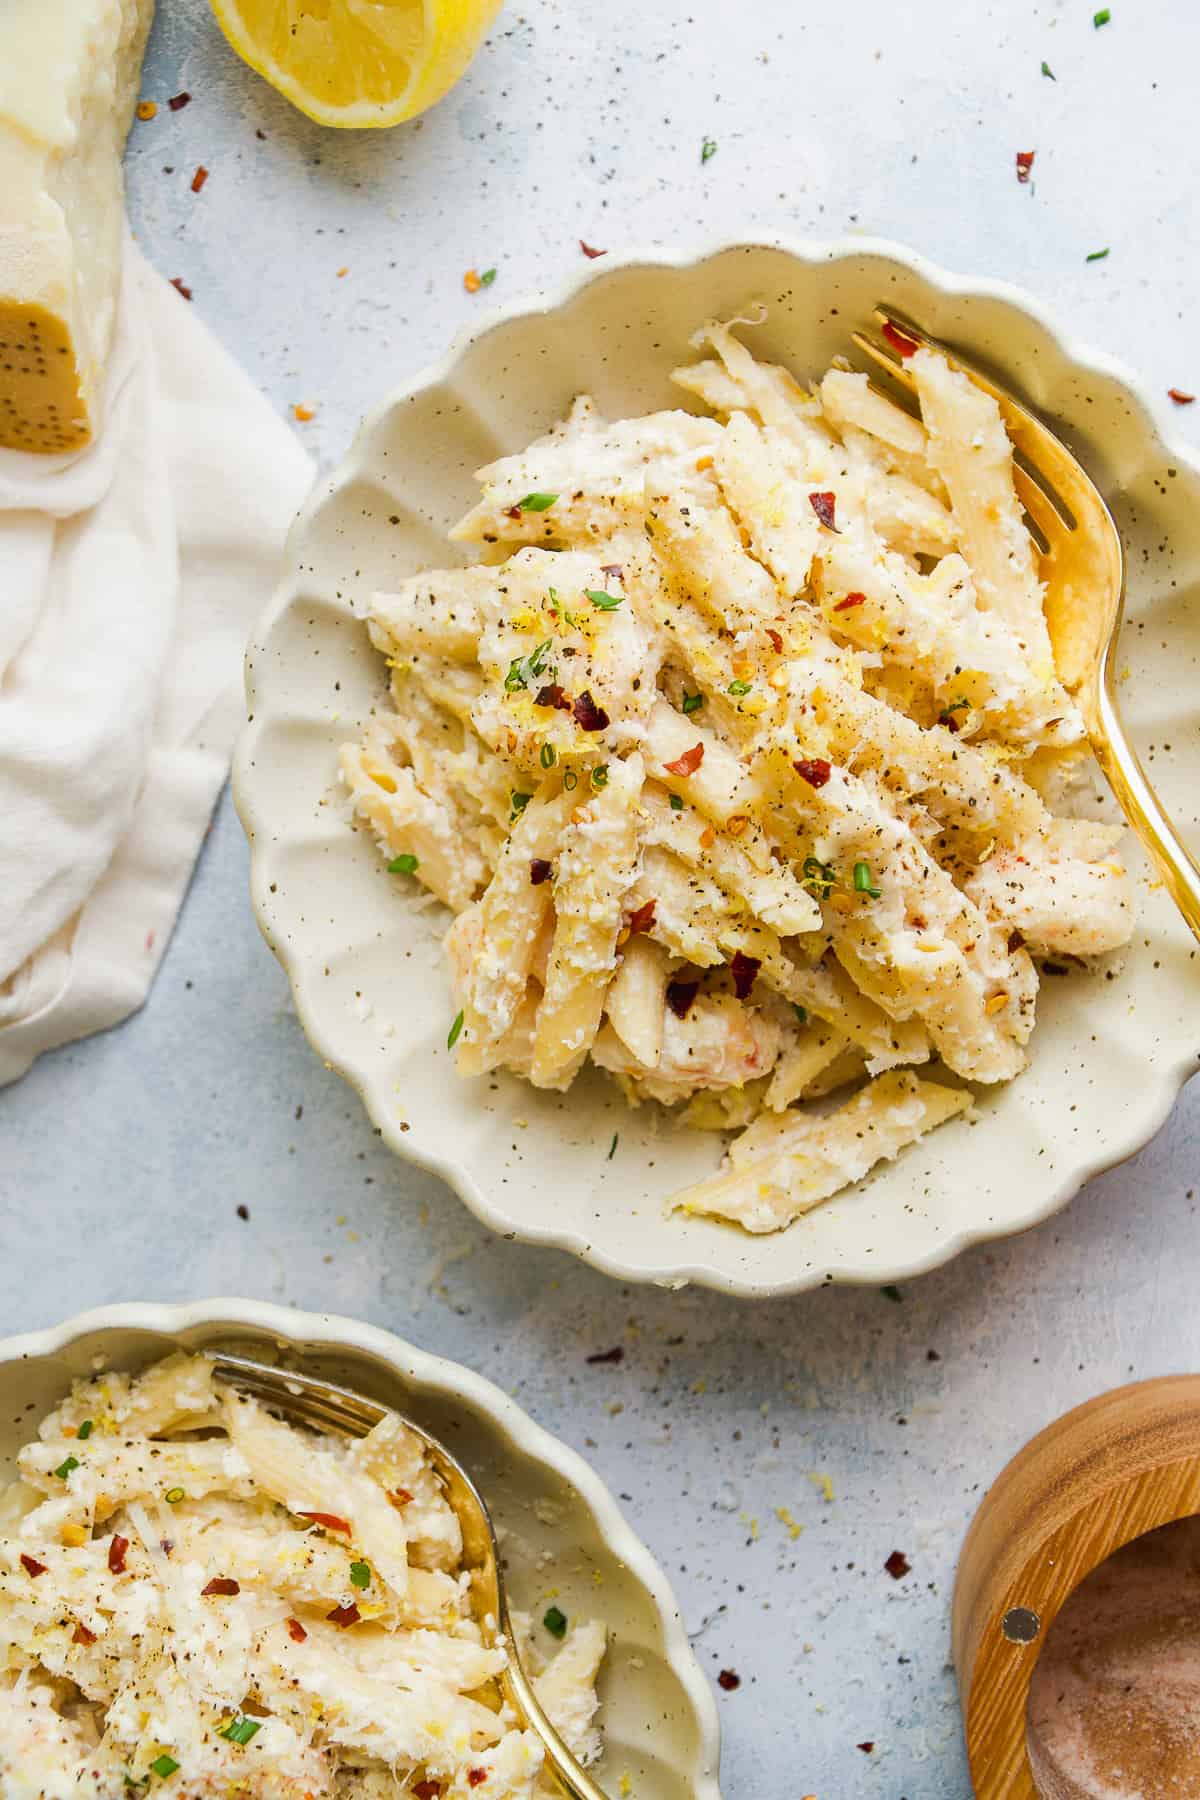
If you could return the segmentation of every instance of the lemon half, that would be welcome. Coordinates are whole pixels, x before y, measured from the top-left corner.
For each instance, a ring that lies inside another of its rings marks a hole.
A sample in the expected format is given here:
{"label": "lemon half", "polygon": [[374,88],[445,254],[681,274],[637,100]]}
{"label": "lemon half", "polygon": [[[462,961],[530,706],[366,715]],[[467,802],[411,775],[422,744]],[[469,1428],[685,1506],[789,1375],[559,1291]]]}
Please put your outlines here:
{"label": "lemon half", "polygon": [[305,114],[319,123],[340,128],[380,128],[407,121],[437,102],[465,72],[503,0],[211,0],[217,21],[236,53]]}

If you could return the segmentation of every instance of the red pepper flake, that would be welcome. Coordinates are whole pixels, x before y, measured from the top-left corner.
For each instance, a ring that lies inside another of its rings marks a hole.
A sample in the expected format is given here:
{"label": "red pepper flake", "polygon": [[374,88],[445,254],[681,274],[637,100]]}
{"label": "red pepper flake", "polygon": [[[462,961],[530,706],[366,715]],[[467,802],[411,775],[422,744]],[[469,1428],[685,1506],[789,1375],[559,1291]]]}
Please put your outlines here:
{"label": "red pepper flake", "polygon": [[1020,184],[1028,184],[1035,158],[1035,151],[1016,152],[1016,167],[1017,179]]}
{"label": "red pepper flake", "polygon": [[391,1492],[390,1497],[393,1504],[397,1506],[402,1506],[413,1503],[414,1495],[405,1488],[401,1487]]}
{"label": "red pepper flake", "polygon": [[889,321],[882,324],[882,335],[892,346],[902,358],[907,358],[913,355],[919,347],[918,342],[910,338]]}
{"label": "red pepper flake", "polygon": [[560,684],[554,683],[542,687],[536,694],[534,704],[540,707],[545,707],[567,711],[571,711],[571,702]]}
{"label": "red pepper flake", "polygon": [[682,777],[689,777],[698,770],[703,760],[704,746],[702,742],[698,743],[675,759],[664,764],[665,769],[670,773]]}
{"label": "red pepper flake", "polygon": [[580,247],[584,255],[590,259],[596,259],[607,254],[605,250],[598,249],[590,245],[581,238],[579,241]]}
{"label": "red pepper flake", "polygon": [[129,1545],[129,1540],[119,1534],[115,1534],[110,1538],[107,1556],[107,1565],[110,1572],[114,1574],[121,1574],[126,1572],[126,1556]]}
{"label": "red pepper flake", "polygon": [[1020,930],[1014,928],[1009,934],[1007,941],[1007,950],[1011,954],[1023,947],[1026,941]]}
{"label": "red pepper flake", "polygon": [[718,1684],[725,1692],[733,1692],[741,1686],[741,1677],[733,1669],[722,1669],[717,1676]]}
{"label": "red pepper flake", "polygon": [[430,1779],[423,1779],[415,1784],[413,1791],[416,1800],[439,1800],[443,1792],[442,1782]]}
{"label": "red pepper flake", "polygon": [[236,1579],[219,1577],[211,1579],[201,1591],[202,1597],[223,1596],[234,1596],[240,1594],[240,1584]]}
{"label": "red pepper flake", "polygon": [[552,864],[544,859],[536,858],[531,860],[530,867],[530,880],[532,885],[537,886],[542,885],[550,878],[552,871]]}
{"label": "red pepper flake", "polygon": [[606,1351],[590,1354],[586,1359],[587,1365],[616,1365],[623,1362],[625,1353],[623,1347],[618,1345]]}
{"label": "red pepper flake", "polygon": [[1167,391],[1169,396],[1176,405],[1189,405],[1194,403],[1195,395],[1172,386]]}
{"label": "red pepper flake", "polygon": [[205,185],[209,175],[208,169],[203,165],[198,165],[191,181],[191,191],[198,194]]}
{"label": "red pepper flake", "polygon": [[858,1743],[856,1747],[866,1754],[871,1754],[875,1747],[873,1739]]}
{"label": "red pepper flake", "polygon": [[297,1643],[302,1643],[307,1640],[308,1634],[306,1630],[299,1620],[294,1617],[289,1617],[286,1622],[288,1632],[293,1641]]}
{"label": "red pepper flake", "polygon": [[606,730],[610,723],[610,718],[606,711],[595,703],[589,690],[585,690],[576,699],[571,709],[573,718],[582,731],[591,733]]}
{"label": "red pepper flake", "polygon": [[887,1573],[895,1580],[900,1580],[911,1571],[911,1565],[907,1557],[900,1550],[894,1550],[888,1557],[883,1566]]}
{"label": "red pepper flake", "polygon": [[175,278],[171,278],[170,283],[180,294],[186,300],[190,302],[193,297],[193,290],[183,282],[181,278]]}
{"label": "red pepper flake", "polygon": [[324,1512],[316,1511],[301,1511],[298,1516],[330,1530],[337,1531],[349,1536],[353,1532],[350,1522],[339,1516]]}
{"label": "red pepper flake", "polygon": [[26,1553],[21,1553],[20,1558],[21,1565],[31,1578],[36,1578],[46,1573],[49,1567]]}
{"label": "red pepper flake", "polygon": [[336,1624],[342,1628],[346,1628],[359,1621],[361,1615],[356,1604],[352,1602],[334,1608],[326,1616],[327,1620]]}
{"label": "red pepper flake", "polygon": [[687,1016],[699,990],[699,982],[674,980],[669,983],[666,990],[666,1000],[673,1013],[681,1020]]}
{"label": "red pepper flake", "polygon": [[468,1785],[473,1788],[482,1785],[488,1778],[487,1770],[480,1768],[476,1768],[468,1771],[467,1776]]}
{"label": "red pepper flake", "polygon": [[189,91],[183,91],[167,100],[170,111],[177,112],[188,106],[192,98]]}
{"label": "red pepper flake", "polygon": [[745,1001],[749,996],[761,966],[761,959],[747,955],[739,950],[734,955],[730,964],[730,970],[733,978],[735,994],[738,1000]]}
{"label": "red pepper flake", "polygon": [[77,1645],[90,1646],[96,1642],[96,1635],[81,1623],[77,1623],[72,1634],[72,1642]]}
{"label": "red pepper flake", "polygon": [[628,928],[631,934],[648,932],[655,922],[656,898],[651,898],[642,905],[638,907],[628,920]]}
{"label": "red pepper flake", "polygon": [[793,761],[793,768],[809,785],[818,789],[826,785],[831,776],[831,764],[824,758],[803,758]]}
{"label": "red pepper flake", "polygon": [[864,593],[856,591],[847,595],[833,607],[834,612],[844,612],[865,604],[866,597]]}
{"label": "red pepper flake", "polygon": [[773,648],[777,654],[782,654],[783,650],[783,640],[781,634],[773,628],[766,628],[766,634],[771,643]]}
{"label": "red pepper flake", "polygon": [[839,529],[835,523],[836,494],[831,491],[815,491],[808,495],[810,503],[821,525],[836,533]]}

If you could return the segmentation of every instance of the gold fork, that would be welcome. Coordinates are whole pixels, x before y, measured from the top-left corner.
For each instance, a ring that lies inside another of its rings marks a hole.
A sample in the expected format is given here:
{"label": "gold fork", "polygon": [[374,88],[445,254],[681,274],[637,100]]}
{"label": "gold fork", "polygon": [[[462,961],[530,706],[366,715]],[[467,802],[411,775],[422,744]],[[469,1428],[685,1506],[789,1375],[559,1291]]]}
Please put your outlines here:
{"label": "gold fork", "polygon": [[351,1437],[363,1437],[391,1411],[420,1441],[462,1528],[464,1569],[471,1575],[472,1606],[485,1641],[504,1650],[507,1663],[498,1680],[504,1697],[523,1724],[542,1740],[547,1766],[569,1800],[608,1800],[605,1795],[573,1756],[542,1707],[521,1663],[506,1596],[494,1527],[486,1505],[467,1472],[442,1443],[409,1418],[356,1393],[323,1380],[242,1357],[215,1352],[210,1355],[216,1377],[259,1400],[292,1421],[315,1430]]}
{"label": "gold fork", "polygon": [[883,340],[859,331],[852,335],[858,349],[910,395],[916,384],[905,364],[918,347],[936,348],[956,368],[997,401],[1014,448],[1016,485],[1032,537],[1040,552],[1046,616],[1060,679],[1078,704],[1091,747],[1129,823],[1139,837],[1192,933],[1200,940],[1200,869],[1158,798],[1123,727],[1116,699],[1116,660],[1125,589],[1125,560],[1120,537],[1105,501],[1076,458],[1040,420],[966,358],[924,333],[904,316],[881,304],[874,310]]}

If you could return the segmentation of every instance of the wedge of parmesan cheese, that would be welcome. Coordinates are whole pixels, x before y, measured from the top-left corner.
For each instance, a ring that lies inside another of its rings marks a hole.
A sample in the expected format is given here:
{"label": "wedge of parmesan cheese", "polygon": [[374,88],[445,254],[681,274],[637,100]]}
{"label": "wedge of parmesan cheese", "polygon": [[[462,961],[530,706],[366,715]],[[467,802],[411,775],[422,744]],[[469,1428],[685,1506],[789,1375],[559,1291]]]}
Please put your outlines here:
{"label": "wedge of parmesan cheese", "polygon": [[86,445],[96,430],[119,287],[123,195],[121,159],[154,0],[5,0],[0,12],[0,446],[50,454]]}

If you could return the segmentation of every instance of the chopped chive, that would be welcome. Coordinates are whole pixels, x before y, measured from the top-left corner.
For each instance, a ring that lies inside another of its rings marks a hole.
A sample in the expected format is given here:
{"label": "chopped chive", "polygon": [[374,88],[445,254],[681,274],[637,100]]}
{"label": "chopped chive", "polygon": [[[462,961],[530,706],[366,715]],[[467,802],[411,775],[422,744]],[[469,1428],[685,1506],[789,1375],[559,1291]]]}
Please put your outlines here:
{"label": "chopped chive", "polygon": [[671,810],[678,812],[682,810],[684,803],[682,797],[672,792],[669,797]]}
{"label": "chopped chive", "polygon": [[386,865],[389,873],[413,874],[419,867],[419,859],[411,853],[402,853]]}
{"label": "chopped chive", "polygon": [[151,1771],[164,1779],[176,1772],[182,1765],[172,1756],[165,1752],[152,1761],[149,1766]]}
{"label": "chopped chive", "polygon": [[797,1020],[801,1025],[807,1024],[809,1015],[806,1007],[799,1003],[792,1003],[794,1012]]}
{"label": "chopped chive", "polygon": [[807,856],[802,867],[802,884],[809,888],[818,899],[824,899],[836,882],[836,875],[831,865],[825,864],[814,856]]}
{"label": "chopped chive", "polygon": [[591,770],[590,777],[591,785],[598,789],[605,787],[608,781],[608,770],[606,765],[598,765]]}
{"label": "chopped chive", "polygon": [[249,1743],[261,1728],[261,1721],[247,1716],[241,1716],[233,1719],[223,1728],[218,1731],[218,1735],[228,1741],[243,1746]]}
{"label": "chopped chive", "polygon": [[183,1501],[185,1497],[185,1489],[181,1486],[174,1486],[166,1491],[164,1498],[168,1504],[176,1505]]}
{"label": "chopped chive", "polygon": [[447,1050],[453,1049],[459,1038],[463,1027],[464,1014],[461,1009],[454,1019],[448,1033],[447,1040]]}
{"label": "chopped chive", "polygon": [[873,885],[870,865],[864,861],[857,861],[854,866],[854,885],[855,891],[865,894],[874,899],[880,898],[881,890]]}
{"label": "chopped chive", "polygon": [[479,278],[481,287],[488,287],[495,281],[497,274],[497,269],[492,267],[482,273]]}
{"label": "chopped chive", "polygon": [[560,1640],[565,1637],[567,1626],[567,1618],[557,1606],[551,1606],[544,1615],[543,1620],[544,1628],[554,1637]]}
{"label": "chopped chive", "polygon": [[72,1455],[68,1455],[64,1462],[53,1472],[56,1478],[65,1481],[73,1470],[80,1466],[79,1460]]}
{"label": "chopped chive", "polygon": [[85,1440],[90,1437],[94,1429],[94,1423],[91,1419],[87,1419],[80,1424],[78,1429],[77,1436],[80,1441]]}
{"label": "chopped chive", "polygon": [[586,596],[597,609],[604,611],[614,610],[622,604],[624,596],[612,595],[602,590],[585,590]]}
{"label": "chopped chive", "polygon": [[540,765],[545,769],[549,769],[554,766],[557,759],[554,747],[548,743],[544,743],[541,748],[539,754]]}
{"label": "chopped chive", "polygon": [[557,493],[534,492],[529,493],[516,503],[520,511],[544,512],[554,505],[559,497]]}
{"label": "chopped chive", "polygon": [[530,793],[513,791],[510,796],[512,815],[515,818],[523,812],[533,797]]}
{"label": "chopped chive", "polygon": [[619,1140],[619,1133],[614,1133],[608,1152],[606,1160],[611,1161],[615,1154]]}
{"label": "chopped chive", "polygon": [[353,1561],[350,1566],[350,1581],[355,1588],[364,1589],[369,1586],[372,1578],[369,1565],[361,1561]]}
{"label": "chopped chive", "polygon": [[741,697],[749,693],[751,689],[751,684],[741,679],[736,679],[728,685],[727,691],[731,695],[737,697]]}
{"label": "chopped chive", "polygon": [[1093,17],[1093,26],[1097,29],[1102,27],[1110,22],[1112,16],[1110,8],[1106,7],[1097,11]]}
{"label": "chopped chive", "polygon": [[685,714],[689,714],[701,708],[704,701],[704,696],[701,692],[689,693],[685,690],[682,700],[682,709]]}
{"label": "chopped chive", "polygon": [[563,778],[563,786],[566,791],[574,791],[578,784],[578,776],[575,770],[571,769],[567,769],[564,773]]}
{"label": "chopped chive", "polygon": [[703,166],[716,154],[718,146],[716,140],[706,136],[702,141],[700,161]]}
{"label": "chopped chive", "polygon": [[1110,253],[1110,249],[1107,247],[1103,249],[1088,254],[1085,260],[1089,263],[1106,259]]}
{"label": "chopped chive", "polygon": [[1046,78],[1056,81],[1055,76],[1047,61],[1043,60],[1041,64],[1041,74]]}

